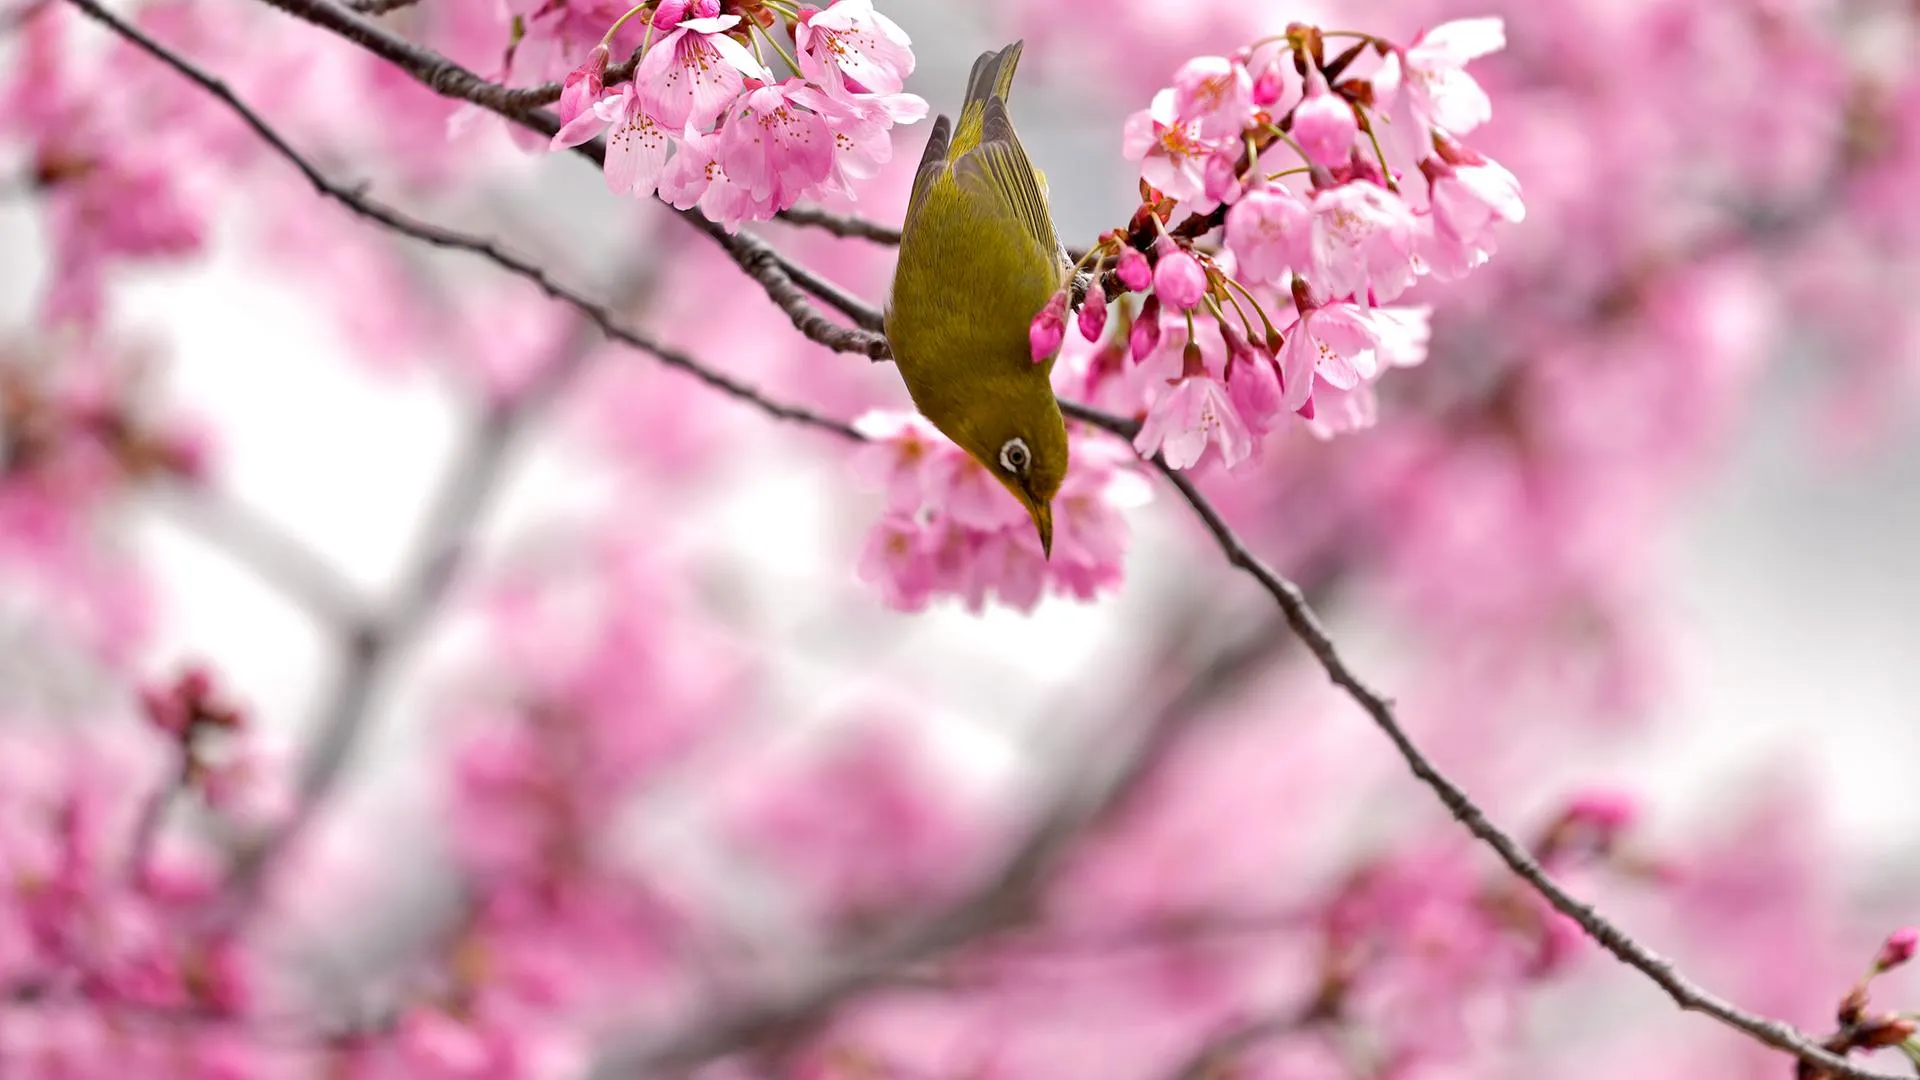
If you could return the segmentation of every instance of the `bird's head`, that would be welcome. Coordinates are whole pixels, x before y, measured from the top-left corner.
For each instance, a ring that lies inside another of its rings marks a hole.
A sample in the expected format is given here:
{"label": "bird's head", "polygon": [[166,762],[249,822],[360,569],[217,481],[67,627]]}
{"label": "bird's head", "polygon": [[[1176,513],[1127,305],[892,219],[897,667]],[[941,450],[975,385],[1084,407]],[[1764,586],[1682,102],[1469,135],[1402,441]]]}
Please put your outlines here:
{"label": "bird's head", "polygon": [[1069,462],[1068,437],[1058,405],[1050,392],[1042,396],[1022,395],[1017,404],[1006,402],[980,416],[956,435],[955,441],[992,474],[1025,507],[1037,531],[1044,552],[1050,559],[1053,531],[1052,502],[1065,477]]}

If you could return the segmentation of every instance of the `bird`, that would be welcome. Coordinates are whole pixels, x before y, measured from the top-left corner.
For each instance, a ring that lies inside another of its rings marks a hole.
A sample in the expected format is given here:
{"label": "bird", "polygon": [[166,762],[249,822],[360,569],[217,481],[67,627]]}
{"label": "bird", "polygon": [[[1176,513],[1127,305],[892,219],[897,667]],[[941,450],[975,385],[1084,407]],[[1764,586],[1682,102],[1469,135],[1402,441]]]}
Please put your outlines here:
{"label": "bird", "polygon": [[972,67],[958,124],[938,116],[913,181],[883,326],[897,367],[917,411],[996,478],[1025,509],[1036,529],[1044,558],[1050,560],[1053,536],[1052,503],[1069,469],[1068,433],[1050,382],[1053,359],[1033,361],[1028,329],[1035,316],[1068,281],[1069,263],[1051,221],[1044,177],[1032,166],[1012,126],[1007,101],[1023,45],[1019,40],[997,51],[984,52]]}

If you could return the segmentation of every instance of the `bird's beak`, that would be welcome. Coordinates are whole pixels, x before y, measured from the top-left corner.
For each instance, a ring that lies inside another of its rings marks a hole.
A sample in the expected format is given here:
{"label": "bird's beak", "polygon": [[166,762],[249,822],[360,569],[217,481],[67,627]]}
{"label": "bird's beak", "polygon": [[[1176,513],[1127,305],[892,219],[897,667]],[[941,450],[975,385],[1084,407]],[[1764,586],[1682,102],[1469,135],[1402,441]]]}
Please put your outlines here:
{"label": "bird's beak", "polygon": [[1053,530],[1053,521],[1050,502],[1035,502],[1028,503],[1030,515],[1035,525],[1043,550],[1043,555],[1050,561],[1051,545]]}

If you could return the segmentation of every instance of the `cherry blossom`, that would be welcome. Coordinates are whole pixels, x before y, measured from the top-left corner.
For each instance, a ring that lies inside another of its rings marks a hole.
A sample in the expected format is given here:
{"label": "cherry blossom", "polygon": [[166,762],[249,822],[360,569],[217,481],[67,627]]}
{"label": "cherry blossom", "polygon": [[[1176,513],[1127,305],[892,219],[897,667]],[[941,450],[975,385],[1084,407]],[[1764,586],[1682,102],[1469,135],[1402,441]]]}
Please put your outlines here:
{"label": "cherry blossom", "polygon": [[727,33],[742,22],[739,15],[691,17],[696,8],[648,50],[634,74],[633,85],[644,110],[671,132],[690,126],[703,129],[717,120],[742,90],[746,77],[767,81],[773,78],[749,51]]}
{"label": "cherry blossom", "polygon": [[915,64],[910,38],[869,0],[837,0],[825,9],[805,12],[795,25],[802,74],[836,95],[887,95],[900,93]]}

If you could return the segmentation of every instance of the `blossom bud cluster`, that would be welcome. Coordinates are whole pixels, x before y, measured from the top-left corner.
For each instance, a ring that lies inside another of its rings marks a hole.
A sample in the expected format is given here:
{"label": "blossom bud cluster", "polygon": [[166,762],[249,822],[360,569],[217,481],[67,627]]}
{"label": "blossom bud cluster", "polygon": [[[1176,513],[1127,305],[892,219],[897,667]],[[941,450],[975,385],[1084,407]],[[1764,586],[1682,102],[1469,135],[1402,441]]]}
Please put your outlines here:
{"label": "blossom bud cluster", "polygon": [[[794,49],[788,52],[773,7],[706,0],[659,0],[630,9],[565,82],[559,109],[562,126],[550,142],[553,150],[576,146],[606,131],[605,179],[615,194],[660,198],[681,209],[695,208],[730,229],[747,220],[765,220],[801,201],[830,191],[855,198],[855,182],[871,178],[892,156],[891,127],[925,118],[928,103],[902,89],[915,64],[908,36],[867,0],[838,0],[824,10],[802,6],[786,26]],[[615,32],[635,16],[648,19],[647,39],[631,80],[609,90],[603,84]],[[762,59],[765,47],[789,71],[783,78]]]}
{"label": "blossom bud cluster", "polygon": [[[1495,249],[1495,228],[1524,217],[1518,182],[1509,171],[1459,141],[1490,116],[1489,99],[1464,66],[1505,44],[1500,19],[1447,22],[1403,47],[1366,35],[1334,59],[1325,55],[1330,34],[1302,24],[1233,55],[1194,58],[1125,125],[1124,154],[1140,164],[1142,203],[1128,228],[1109,233],[1086,255],[1095,270],[1078,322],[1082,336],[1096,343],[1125,325],[1124,355],[1139,377],[1091,380],[1102,405],[1145,418],[1135,448],[1184,469],[1214,458],[1230,469],[1254,457],[1262,437],[1296,415],[1322,435],[1368,427],[1376,417],[1373,384],[1391,368],[1416,365],[1425,358],[1428,314],[1424,306],[1387,307],[1424,276],[1454,280],[1485,262]],[[1036,362],[1049,358],[1064,344],[1069,305],[1064,291],[1036,317],[1031,341]],[[1110,320],[1107,308],[1123,300],[1129,317]],[[1351,69],[1375,60],[1365,78]]]}

